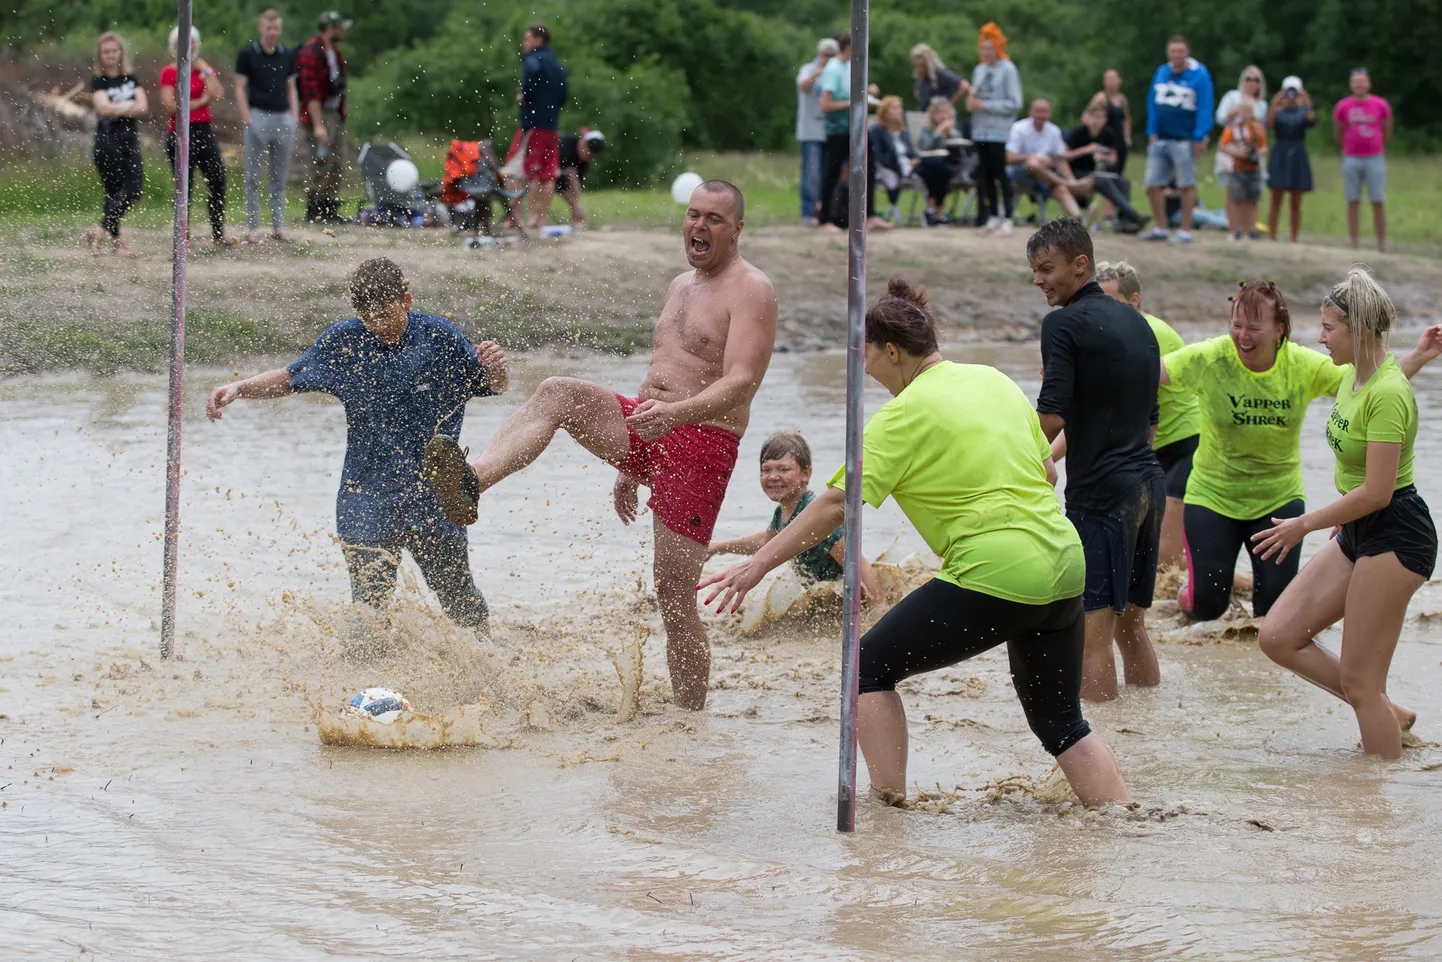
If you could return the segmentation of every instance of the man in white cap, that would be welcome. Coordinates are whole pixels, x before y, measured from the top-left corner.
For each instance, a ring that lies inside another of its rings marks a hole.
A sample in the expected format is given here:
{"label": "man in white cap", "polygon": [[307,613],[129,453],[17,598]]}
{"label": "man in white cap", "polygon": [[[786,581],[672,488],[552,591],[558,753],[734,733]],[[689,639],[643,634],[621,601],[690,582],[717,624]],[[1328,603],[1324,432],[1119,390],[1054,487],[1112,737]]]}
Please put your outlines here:
{"label": "man in white cap", "polygon": [[818,42],[817,56],[799,69],[796,82],[798,97],[796,135],[800,150],[802,163],[800,185],[801,223],[807,226],[815,226],[820,195],[825,139],[825,118],[820,105],[821,91],[817,82],[825,66],[840,50],[837,40],[827,37]]}
{"label": "man in white cap", "polygon": [[580,134],[563,134],[559,139],[559,174],[556,181],[555,192],[563,197],[570,207],[573,228],[579,230],[585,219],[585,213],[581,205],[581,192],[591,161],[605,149],[606,141],[603,132],[582,127]]}

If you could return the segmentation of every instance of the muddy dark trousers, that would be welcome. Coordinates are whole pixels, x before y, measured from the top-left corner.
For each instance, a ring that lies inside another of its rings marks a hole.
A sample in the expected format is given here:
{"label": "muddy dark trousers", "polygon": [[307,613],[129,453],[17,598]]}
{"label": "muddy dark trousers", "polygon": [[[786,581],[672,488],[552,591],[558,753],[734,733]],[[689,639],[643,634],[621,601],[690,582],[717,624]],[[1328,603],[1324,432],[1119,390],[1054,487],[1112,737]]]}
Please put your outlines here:
{"label": "muddy dark trousers", "polygon": [[137,136],[133,131],[114,131],[106,133],[97,133],[93,153],[94,161],[104,193],[101,227],[112,237],[118,237],[120,232],[120,219],[141,196],[144,184],[142,157]]}
{"label": "muddy dark trousers", "polygon": [[436,595],[445,613],[458,624],[477,629],[486,629],[489,608],[474,581],[469,564],[467,540],[463,532],[434,533],[420,527],[407,527],[393,540],[378,544],[346,542],[343,547],[351,582],[353,602],[383,609],[393,596],[402,549],[409,552],[419,568],[426,583]]}
{"label": "muddy dark trousers", "polygon": [[1124,178],[1107,172],[1098,172],[1093,175],[1093,181],[1095,192],[1113,204],[1121,221],[1139,225],[1143,224],[1147,219],[1130,204],[1130,182]]}
{"label": "muddy dark trousers", "polygon": [[[195,183],[195,170],[199,170],[207,183],[208,193],[207,205],[213,238],[219,239],[224,236],[226,173],[218,142],[211,124],[207,122],[191,123],[190,130],[190,146],[189,157],[190,175],[188,183],[189,192],[193,195]],[[176,133],[172,132],[165,138],[165,148],[173,172],[176,160]]]}

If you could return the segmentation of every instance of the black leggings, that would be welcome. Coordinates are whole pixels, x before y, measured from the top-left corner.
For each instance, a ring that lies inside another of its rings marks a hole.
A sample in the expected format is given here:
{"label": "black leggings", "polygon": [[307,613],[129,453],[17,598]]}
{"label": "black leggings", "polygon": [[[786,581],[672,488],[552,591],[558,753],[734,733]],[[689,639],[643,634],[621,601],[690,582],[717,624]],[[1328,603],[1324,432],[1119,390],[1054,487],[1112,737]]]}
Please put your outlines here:
{"label": "black leggings", "polygon": [[859,686],[861,694],[894,690],[897,683],[910,676],[950,666],[1007,642],[1013,684],[1031,728],[1048,752],[1057,757],[1091,732],[1079,705],[1085,633],[1081,596],[1045,605],[1018,604],[934,578],[899,602],[861,640]]}
{"label": "black leggings", "polygon": [[926,185],[928,196],[938,208],[943,204],[954,174],[953,165],[948,158],[928,157],[922,159],[917,169],[919,175]]}
{"label": "black leggings", "polygon": [[828,223],[844,226],[848,221],[848,212],[844,209],[837,210],[836,196],[838,183],[845,177],[850,153],[850,133],[827,136],[823,150],[823,167],[820,199],[822,204],[819,220],[823,224]]}
{"label": "black leggings", "polygon": [[[208,189],[208,211],[213,237],[218,239],[224,236],[226,173],[218,142],[211,124],[207,122],[192,123],[190,129],[190,150],[189,157],[190,175],[189,186],[192,196],[194,187],[194,172],[198,168],[206,180]],[[176,135],[172,132],[166,136],[165,147],[173,174],[175,169]]]}
{"label": "black leggings", "polygon": [[992,216],[999,216],[996,200],[996,188],[999,182],[1004,203],[1005,217],[1009,219],[1014,215],[1015,203],[1012,183],[1006,172],[1006,151],[1004,143],[986,141],[976,143],[978,159],[978,220],[983,223]]}
{"label": "black leggings", "polygon": [[138,139],[134,132],[117,132],[106,134],[97,133],[94,145],[93,158],[104,192],[101,226],[111,237],[119,238],[120,230],[120,219],[141,196],[144,184],[142,160]]}
{"label": "black leggings", "polygon": [[432,534],[420,528],[409,528],[393,541],[379,544],[345,543],[343,549],[350,577],[353,602],[377,608],[385,606],[393,595],[401,550],[408,551],[419,567],[427,585],[434,591],[445,613],[456,623],[473,628],[485,628],[488,614],[487,604],[474,582],[469,563],[467,541],[463,534]]}
{"label": "black leggings", "polygon": [[1184,508],[1184,543],[1187,568],[1187,581],[1179,598],[1180,608],[1193,619],[1203,621],[1217,619],[1229,609],[1238,553],[1245,548],[1251,561],[1254,579],[1253,596],[1254,617],[1264,617],[1297,573],[1300,566],[1300,546],[1291,550],[1284,561],[1263,561],[1252,552],[1252,535],[1275,526],[1271,518],[1299,518],[1305,511],[1303,499],[1295,499],[1253,520],[1235,520],[1199,505],[1187,504]]}

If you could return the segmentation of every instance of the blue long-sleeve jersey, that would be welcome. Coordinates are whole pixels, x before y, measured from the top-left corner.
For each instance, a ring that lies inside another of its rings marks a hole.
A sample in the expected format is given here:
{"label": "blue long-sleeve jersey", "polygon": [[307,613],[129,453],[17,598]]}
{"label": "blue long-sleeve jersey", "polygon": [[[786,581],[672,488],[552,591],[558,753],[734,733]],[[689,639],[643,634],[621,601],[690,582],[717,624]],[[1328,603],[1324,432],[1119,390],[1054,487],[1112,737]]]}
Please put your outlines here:
{"label": "blue long-sleeve jersey", "polygon": [[1163,140],[1183,140],[1200,141],[1205,140],[1212,126],[1214,103],[1213,84],[1207,68],[1193,58],[1189,58],[1182,74],[1175,74],[1170,63],[1164,63],[1155,71],[1147,106],[1147,134]]}

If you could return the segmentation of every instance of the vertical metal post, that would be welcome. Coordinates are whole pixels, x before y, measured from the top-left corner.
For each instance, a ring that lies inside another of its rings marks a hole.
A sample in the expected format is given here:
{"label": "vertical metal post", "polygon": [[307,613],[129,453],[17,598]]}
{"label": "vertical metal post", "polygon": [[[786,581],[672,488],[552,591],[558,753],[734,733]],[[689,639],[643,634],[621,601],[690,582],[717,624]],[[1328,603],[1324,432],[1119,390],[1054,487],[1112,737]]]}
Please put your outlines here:
{"label": "vertical metal post", "polygon": [[184,350],[188,216],[191,45],[192,15],[191,0],[178,0],[177,69],[176,91],[177,103],[175,134],[172,310],[167,447],[160,657],[168,660],[174,651],[178,550],[181,465],[182,394]]}
{"label": "vertical metal post", "polygon": [[858,683],[861,587],[860,568],[862,541],[863,369],[866,261],[866,225],[868,205],[867,152],[869,0],[851,0],[851,58],[848,301],[845,506],[845,538],[842,661],[837,827],[840,832],[854,832],[856,800]]}

